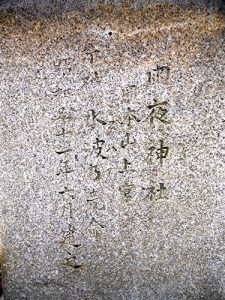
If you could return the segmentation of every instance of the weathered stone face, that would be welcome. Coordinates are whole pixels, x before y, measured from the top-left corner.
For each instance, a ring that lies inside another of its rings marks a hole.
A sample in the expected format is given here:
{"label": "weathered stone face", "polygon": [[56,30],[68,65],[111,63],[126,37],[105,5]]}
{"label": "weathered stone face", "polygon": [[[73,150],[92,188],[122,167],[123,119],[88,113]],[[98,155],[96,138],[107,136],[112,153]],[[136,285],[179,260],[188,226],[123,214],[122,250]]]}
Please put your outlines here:
{"label": "weathered stone face", "polygon": [[223,152],[224,148],[224,71],[223,16],[215,11],[184,9],[174,5],[153,5],[140,9],[129,6],[104,6],[84,12],[73,11],[62,15],[31,19],[26,16],[2,16],[0,26],[0,38],[1,54],[0,58],[1,160],[1,233],[7,259],[4,263],[6,299],[133,299],[224,299],[224,182]]}

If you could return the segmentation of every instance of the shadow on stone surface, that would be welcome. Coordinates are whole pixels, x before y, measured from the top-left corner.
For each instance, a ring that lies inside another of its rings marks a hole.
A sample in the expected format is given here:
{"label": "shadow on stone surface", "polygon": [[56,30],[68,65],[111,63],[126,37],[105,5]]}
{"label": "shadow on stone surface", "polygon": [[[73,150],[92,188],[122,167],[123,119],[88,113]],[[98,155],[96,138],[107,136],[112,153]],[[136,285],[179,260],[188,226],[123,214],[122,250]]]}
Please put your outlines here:
{"label": "shadow on stone surface", "polygon": [[69,0],[65,1],[59,0],[43,0],[39,1],[31,0],[12,0],[8,1],[6,0],[2,0],[0,3],[0,14],[26,14],[30,15],[34,17],[45,17],[50,15],[59,14],[75,10],[83,11],[96,9],[103,5],[116,6],[131,5],[137,8],[144,8],[146,4],[159,3],[171,3],[180,6],[184,8],[192,7],[200,9],[204,8],[213,9],[220,12],[225,13],[225,2],[222,0],[183,0],[185,1],[177,0],[170,0],[172,1],[165,0],[161,1],[153,0],[148,1],[142,0],[124,1],[126,0],[119,1],[115,0],[107,1],[101,1],[101,0],[89,2],[85,0],[77,0],[79,1]]}

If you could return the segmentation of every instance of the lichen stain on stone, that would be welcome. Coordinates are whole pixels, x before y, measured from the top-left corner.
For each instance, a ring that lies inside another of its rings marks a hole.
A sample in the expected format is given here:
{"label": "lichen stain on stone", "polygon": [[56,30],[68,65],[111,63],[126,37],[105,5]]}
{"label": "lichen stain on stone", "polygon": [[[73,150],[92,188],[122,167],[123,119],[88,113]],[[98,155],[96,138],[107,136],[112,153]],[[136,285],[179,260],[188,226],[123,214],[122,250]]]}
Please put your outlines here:
{"label": "lichen stain on stone", "polygon": [[[138,52],[145,56],[145,61],[155,58],[164,57],[172,61],[181,60],[185,62],[191,59],[198,53],[204,50],[206,45],[220,36],[224,28],[224,21],[223,16],[216,12],[204,10],[200,11],[193,9],[183,9],[177,6],[168,4],[154,4],[141,9],[135,9],[130,6],[119,7],[109,6],[104,6],[93,11],[88,11],[83,15],[78,12],[73,12],[65,14],[61,16],[55,16],[47,19],[31,20],[25,17],[20,16],[2,17],[0,20],[1,46],[7,43],[9,58],[14,50],[18,51],[25,57],[28,51],[33,51],[36,58],[48,48],[54,47],[55,44],[62,42],[68,45],[68,48],[73,47],[77,44],[84,50],[90,47],[94,47],[99,46],[99,49],[105,51],[111,45],[112,55],[115,55],[113,65],[115,66],[117,58],[119,63],[124,63],[121,53],[127,53],[129,56],[134,54],[138,56]],[[207,49],[206,55],[213,57],[215,54],[215,49]],[[117,48],[119,55],[115,56]]]}

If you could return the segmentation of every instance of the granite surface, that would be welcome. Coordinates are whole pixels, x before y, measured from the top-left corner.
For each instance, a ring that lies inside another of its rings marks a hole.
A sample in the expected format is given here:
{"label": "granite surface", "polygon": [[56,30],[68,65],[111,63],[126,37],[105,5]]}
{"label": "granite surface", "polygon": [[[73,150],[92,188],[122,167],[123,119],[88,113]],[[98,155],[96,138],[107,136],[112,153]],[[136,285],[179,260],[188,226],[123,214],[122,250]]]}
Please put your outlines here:
{"label": "granite surface", "polygon": [[203,6],[181,7],[171,4],[146,4],[140,1],[132,4],[105,2],[67,2],[33,1],[1,1],[0,34],[0,217],[1,263],[4,273],[4,299],[133,300],[178,300],[195,299],[213,300],[225,299],[225,251],[224,152],[225,146],[224,89],[224,16],[221,11],[222,2],[199,2]]}
{"label": "granite surface", "polygon": [[44,17],[56,14],[58,15],[64,13],[72,11],[77,10],[81,12],[85,12],[92,9],[97,9],[105,5],[115,6],[118,8],[122,8],[127,5],[140,9],[146,8],[146,5],[158,3],[168,3],[180,6],[180,7],[185,8],[193,7],[195,8],[202,9],[206,8],[211,10],[212,9],[216,10],[220,12],[225,13],[225,4],[224,0],[158,0],[98,0],[92,1],[88,0],[38,0],[40,1],[32,0],[0,0],[0,12],[5,14],[12,13],[17,15],[20,14],[25,14],[29,15],[33,17]]}

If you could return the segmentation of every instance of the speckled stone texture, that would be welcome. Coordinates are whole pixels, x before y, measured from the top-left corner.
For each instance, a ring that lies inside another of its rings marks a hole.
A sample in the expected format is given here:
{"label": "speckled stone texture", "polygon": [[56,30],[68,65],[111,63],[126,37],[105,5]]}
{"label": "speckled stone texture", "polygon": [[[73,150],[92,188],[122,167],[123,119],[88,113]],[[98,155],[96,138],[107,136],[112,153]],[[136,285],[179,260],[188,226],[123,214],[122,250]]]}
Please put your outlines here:
{"label": "speckled stone texture", "polygon": [[225,147],[224,70],[224,17],[222,13],[222,2],[212,2],[206,7],[204,1],[198,3],[202,7],[184,5],[180,7],[173,4],[146,4],[142,1],[131,4],[106,2],[102,3],[33,1],[1,1],[0,34],[0,202],[1,244],[5,247],[0,260],[4,273],[4,291],[6,300],[20,299],[115,300],[214,300],[225,299],[225,252],[224,151]]}

